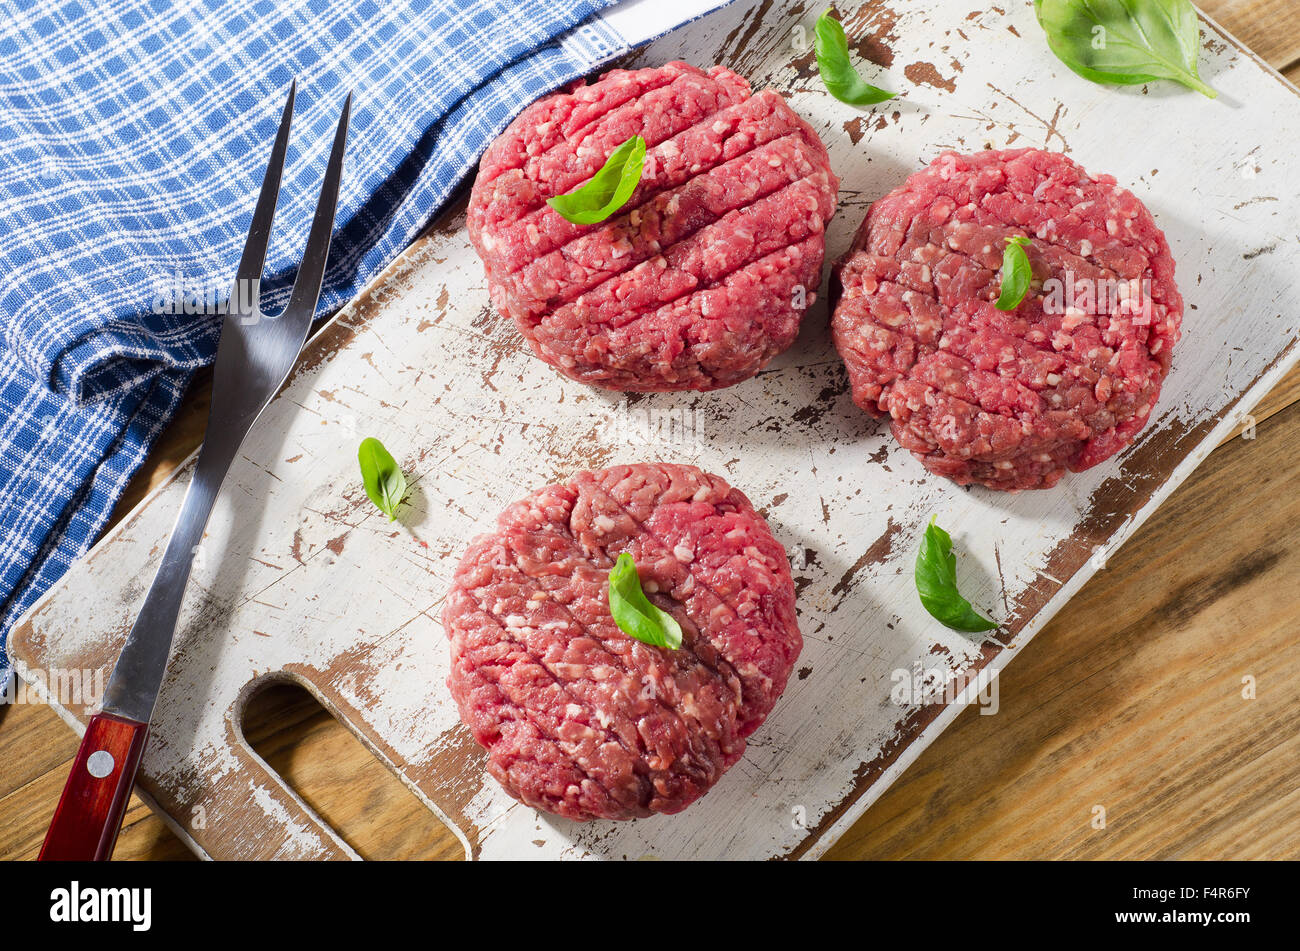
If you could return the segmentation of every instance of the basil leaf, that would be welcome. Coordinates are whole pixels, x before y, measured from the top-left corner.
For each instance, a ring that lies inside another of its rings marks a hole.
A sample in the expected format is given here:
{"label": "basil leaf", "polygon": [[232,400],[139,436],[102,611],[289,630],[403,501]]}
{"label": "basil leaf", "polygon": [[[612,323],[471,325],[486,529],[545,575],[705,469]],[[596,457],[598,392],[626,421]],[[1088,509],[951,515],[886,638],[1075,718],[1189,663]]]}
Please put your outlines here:
{"label": "basil leaf", "polygon": [[997,628],[996,624],[976,612],[956,589],[956,559],[952,551],[951,536],[937,525],[933,516],[925,532],[915,565],[915,583],[922,604],[931,615],[949,628],[966,632],[979,632]]}
{"label": "basil leaf", "polygon": [[822,80],[828,91],[838,100],[853,105],[868,105],[892,99],[896,94],[876,87],[865,82],[850,62],[846,35],[840,22],[831,18],[829,9],[818,18],[815,27],[815,54]]}
{"label": "basil leaf", "polygon": [[1035,0],[1035,11],[1053,53],[1073,71],[1091,81],[1106,84],[1135,85],[1169,78],[1214,99],[1218,93],[1199,78],[1197,67],[1200,40],[1198,16],[1190,0]]}
{"label": "basil leaf", "polygon": [[1024,248],[1030,245],[1029,239],[1022,236],[1014,236],[1006,238],[1001,271],[1001,285],[1000,294],[995,305],[999,309],[1005,311],[1013,310],[1021,303],[1029,288],[1032,278],[1032,270]]}
{"label": "basil leaf", "polygon": [[392,456],[378,439],[370,437],[363,440],[357,453],[365,490],[368,497],[381,511],[388,515],[390,522],[396,519],[396,511],[405,494],[407,486],[405,477]]}
{"label": "basil leaf", "polygon": [[611,614],[617,625],[625,634],[652,646],[679,649],[683,640],[680,626],[674,618],[651,603],[643,593],[633,557],[629,552],[620,554],[609,576],[609,590],[608,597]]}
{"label": "basil leaf", "polygon": [[600,170],[584,185],[572,192],[547,199],[547,203],[569,222],[584,225],[597,223],[605,220],[625,205],[632,195],[641,177],[646,153],[646,142],[641,136],[635,135],[624,142],[612,152]]}

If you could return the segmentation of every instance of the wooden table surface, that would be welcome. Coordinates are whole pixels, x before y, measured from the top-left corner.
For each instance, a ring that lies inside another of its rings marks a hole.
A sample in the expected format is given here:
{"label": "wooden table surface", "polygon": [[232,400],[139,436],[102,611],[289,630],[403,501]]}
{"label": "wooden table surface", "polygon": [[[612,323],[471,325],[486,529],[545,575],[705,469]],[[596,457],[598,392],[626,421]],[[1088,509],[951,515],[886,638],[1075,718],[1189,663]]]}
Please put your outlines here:
{"label": "wooden table surface", "polygon": [[[1300,549],[1288,543],[1300,518],[1300,373],[1298,367],[1254,410],[1255,438],[1232,437],[1221,446],[1000,676],[1000,709],[990,717],[968,709],[830,851],[830,858],[1300,858],[1300,649]],[[362,855],[368,858],[457,858],[461,846],[397,779],[304,692],[288,686],[270,688],[251,704],[244,730],[255,749]],[[18,704],[0,708],[0,859],[35,858],[77,746],[76,735],[44,705]],[[1200,7],[1292,81],[1300,84],[1300,18],[1293,0],[1201,0]],[[203,439],[209,381],[203,375],[116,509],[120,518],[188,456]],[[118,859],[193,858],[160,818],[134,798],[115,853]]]}

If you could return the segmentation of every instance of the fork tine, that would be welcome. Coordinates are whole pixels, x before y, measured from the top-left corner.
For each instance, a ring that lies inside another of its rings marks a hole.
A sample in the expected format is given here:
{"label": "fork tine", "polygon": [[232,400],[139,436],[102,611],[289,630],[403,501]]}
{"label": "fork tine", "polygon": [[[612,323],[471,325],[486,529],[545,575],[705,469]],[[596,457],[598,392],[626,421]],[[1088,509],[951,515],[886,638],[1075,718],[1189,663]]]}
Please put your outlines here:
{"label": "fork tine", "polygon": [[341,177],[349,123],[352,92],[348,93],[342,110],[307,243],[294,285],[290,301],[282,316],[301,323],[304,336],[311,322],[320,293],[329,252]]}
{"label": "fork tine", "polygon": [[257,294],[240,294],[241,290],[252,287],[261,277],[278,197],[278,193],[290,135],[291,121],[296,91],[296,78],[291,85],[262,185],[236,275],[236,281],[231,301],[248,300],[256,308]]}

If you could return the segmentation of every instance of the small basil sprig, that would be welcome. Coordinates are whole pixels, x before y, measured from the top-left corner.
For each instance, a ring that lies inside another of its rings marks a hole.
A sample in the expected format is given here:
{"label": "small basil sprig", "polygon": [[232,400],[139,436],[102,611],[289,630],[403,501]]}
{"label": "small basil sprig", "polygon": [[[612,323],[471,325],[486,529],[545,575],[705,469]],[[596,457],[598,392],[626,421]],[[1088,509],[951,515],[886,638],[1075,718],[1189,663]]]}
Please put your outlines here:
{"label": "small basil sprig", "polygon": [[370,500],[389,517],[390,522],[396,519],[396,511],[405,494],[407,486],[405,477],[395,460],[378,439],[370,437],[363,440],[359,446],[358,457],[365,491]]}
{"label": "small basil sprig", "polygon": [[1143,84],[1163,79],[1176,81],[1213,99],[1218,93],[1199,78],[1197,65],[1200,43],[1198,16],[1190,0],[1035,0],[1035,11],[1053,53],[1074,72],[1096,83],[1123,85]]}
{"label": "small basil sprig", "polygon": [[619,555],[609,577],[608,601],[612,617],[619,628],[628,635],[651,646],[679,649],[682,643],[682,632],[677,620],[651,603],[643,593],[632,554],[625,552]]}
{"label": "small basil sprig", "polygon": [[1001,271],[1001,284],[1000,293],[995,305],[999,309],[1005,311],[1013,310],[1021,303],[1029,288],[1032,278],[1032,270],[1024,248],[1030,245],[1029,239],[1022,236],[1010,236],[1006,240]]}
{"label": "small basil sprig", "polygon": [[956,584],[956,561],[950,535],[936,524],[933,516],[925,532],[915,565],[915,584],[922,604],[931,615],[949,628],[966,632],[979,632],[997,628],[996,624],[976,612],[967,600],[959,594]]}
{"label": "small basil sprig", "polygon": [[647,146],[645,140],[638,134],[624,142],[611,153],[602,167],[586,184],[572,192],[547,199],[547,203],[570,223],[585,225],[597,223],[605,220],[625,205],[631,197],[641,178]]}
{"label": "small basil sprig", "polygon": [[838,100],[853,105],[869,105],[892,99],[896,94],[866,83],[850,62],[846,35],[840,22],[832,18],[829,9],[818,18],[815,27],[815,54],[822,80],[828,91]]}

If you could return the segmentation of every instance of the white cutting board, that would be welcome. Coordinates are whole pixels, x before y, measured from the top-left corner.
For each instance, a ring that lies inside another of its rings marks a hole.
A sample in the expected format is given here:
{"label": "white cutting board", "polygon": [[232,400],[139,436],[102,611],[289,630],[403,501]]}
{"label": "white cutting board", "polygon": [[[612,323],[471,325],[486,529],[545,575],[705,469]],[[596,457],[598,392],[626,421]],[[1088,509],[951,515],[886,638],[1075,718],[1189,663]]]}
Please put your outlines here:
{"label": "white cutting board", "polygon": [[[1173,371],[1151,422],[1128,452],[1049,491],[1011,495],[961,488],[929,474],[850,401],[842,367],[828,340],[824,292],[797,345],[754,380],[716,393],[622,398],[563,379],[526,353],[510,323],[493,314],[459,215],[418,242],[310,344],[298,372],[255,427],[227,480],[194,571],[140,784],[197,850],[211,857],[344,856],[353,854],[244,744],[237,725],[244,699],[269,677],[304,682],[453,827],[473,857],[753,858],[820,855],[957,714],[960,703],[897,703],[890,695],[898,671],[997,672],[1300,356],[1299,100],[1295,89],[1208,22],[1201,75],[1222,92],[1215,103],[1170,84],[1124,90],[1088,84],[1051,57],[1027,1],[983,11],[968,0],[839,4],[860,52],[889,67],[867,74],[905,97],[862,113],[825,94],[807,44],[819,8],[792,3],[737,4],[654,43],[633,62],[723,63],[782,92],[822,133],[842,182],[840,210],[830,229],[828,261],[845,250],[868,205],[942,150],[1031,145],[1066,151],[1091,171],[1112,173],[1145,201],[1170,239],[1188,309]],[[438,616],[449,578],[467,541],[517,496],[580,468],[651,459],[691,462],[723,475],[749,495],[791,554],[806,645],[795,677],[739,764],[685,814],[624,823],[571,824],[516,804],[489,778],[444,686],[449,658]],[[109,665],[136,612],[191,473],[188,465],[96,546],[30,613],[11,638],[19,673],[38,682],[46,669]],[[984,640],[945,630],[922,611],[910,573],[919,534],[932,513],[955,535],[962,591],[1004,625]],[[400,525],[390,525],[364,498],[354,457],[366,435],[381,436],[409,475],[414,493]],[[84,704],[59,709],[78,725]]]}

